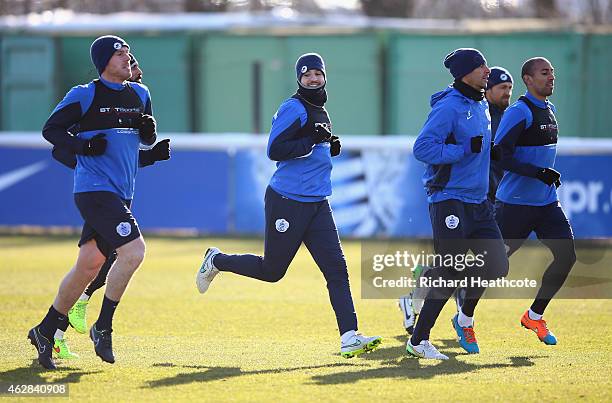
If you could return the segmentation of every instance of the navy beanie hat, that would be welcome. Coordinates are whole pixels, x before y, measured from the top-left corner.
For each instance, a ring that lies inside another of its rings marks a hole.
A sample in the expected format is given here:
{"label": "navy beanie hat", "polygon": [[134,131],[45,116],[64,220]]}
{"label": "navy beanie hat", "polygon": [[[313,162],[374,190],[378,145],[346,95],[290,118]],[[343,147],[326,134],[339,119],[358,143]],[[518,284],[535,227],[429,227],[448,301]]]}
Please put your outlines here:
{"label": "navy beanie hat", "polygon": [[130,67],[133,68],[138,64],[139,64],[137,60],[134,56],[134,55],[130,53]]}
{"label": "navy beanie hat", "polygon": [[316,53],[307,53],[299,57],[297,61],[295,66],[296,70],[296,74],[298,82],[300,81],[303,74],[312,69],[316,69],[321,71],[325,77],[326,75],[325,68],[325,64],[322,57]]}
{"label": "navy beanie hat", "polygon": [[125,40],[117,36],[109,35],[98,37],[91,45],[90,52],[91,59],[99,74],[101,75],[115,51],[120,49],[125,46],[129,48],[129,46]]}
{"label": "navy beanie hat", "polygon": [[486,60],[479,50],[471,48],[459,48],[448,54],[444,60],[444,66],[449,69],[452,76],[456,79],[460,79],[482,65],[486,64]]}
{"label": "navy beanie hat", "polygon": [[498,84],[505,83],[507,82],[513,84],[513,78],[509,71],[502,67],[496,66],[491,68],[491,71],[488,80],[487,86],[487,90],[493,87]]}

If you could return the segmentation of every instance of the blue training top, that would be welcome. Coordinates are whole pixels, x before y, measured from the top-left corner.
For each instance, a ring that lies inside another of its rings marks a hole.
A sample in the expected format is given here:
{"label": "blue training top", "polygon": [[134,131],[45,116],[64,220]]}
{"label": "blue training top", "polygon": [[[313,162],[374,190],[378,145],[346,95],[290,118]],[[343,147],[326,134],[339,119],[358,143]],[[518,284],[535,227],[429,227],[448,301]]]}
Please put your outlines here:
{"label": "blue training top", "polygon": [[[506,171],[498,188],[496,195],[497,199],[505,203],[538,206],[546,205],[558,201],[555,185],[547,185],[536,178],[537,172],[544,168],[553,168],[556,157],[556,132],[554,141],[539,142],[548,144],[522,145],[524,133],[532,127],[533,115],[528,105],[519,99],[505,111],[495,137],[495,143],[501,146],[503,153],[503,160],[499,163]],[[542,102],[526,91],[525,97],[544,113],[549,109],[551,114],[557,111],[555,106],[547,100]]]}
{"label": "blue training top", "polygon": [[[56,146],[66,148],[77,155],[77,164],[74,174],[74,193],[97,191],[109,191],[115,193],[125,200],[132,200],[134,193],[135,179],[138,165],[140,137],[135,118],[141,113],[152,114],[150,94],[147,86],[137,83],[127,82],[123,84],[111,83],[101,78],[87,84],[73,87],[56,107],[47,121],[43,130],[43,136]],[[81,155],[84,142],[100,133],[106,133],[107,146],[106,151],[101,156],[89,156]],[[79,134],[73,137],[68,131],[75,127]]]}
{"label": "blue training top", "polygon": [[[452,86],[443,91],[433,94],[430,102],[432,109],[414,145],[413,150],[415,158],[427,164],[423,179],[430,203],[453,199],[469,203],[481,203],[487,198],[489,179],[491,136],[491,123],[487,100],[476,101],[465,96]],[[482,150],[478,153],[472,153],[470,146],[471,138],[479,135],[483,136]]]}
{"label": "blue training top", "polygon": [[[289,98],[281,104],[278,110],[273,116],[267,149],[267,154],[270,159],[277,161],[277,168],[270,181],[270,187],[281,195],[294,200],[304,202],[315,202],[324,200],[332,194],[331,181],[331,174],[332,166],[330,150],[330,144],[326,142],[315,144],[313,138],[314,124],[329,124],[329,116],[323,107],[311,106],[309,115],[303,103],[295,98]],[[308,123],[309,118],[314,121]]]}

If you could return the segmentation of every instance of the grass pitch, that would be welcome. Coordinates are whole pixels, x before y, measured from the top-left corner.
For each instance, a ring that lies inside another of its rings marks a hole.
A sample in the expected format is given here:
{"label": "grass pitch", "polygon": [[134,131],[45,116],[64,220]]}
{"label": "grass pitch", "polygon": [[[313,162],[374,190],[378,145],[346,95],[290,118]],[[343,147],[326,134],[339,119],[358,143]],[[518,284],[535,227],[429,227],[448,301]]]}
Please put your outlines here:
{"label": "grass pitch", "polygon": [[[468,356],[458,347],[450,323],[453,305],[448,303],[432,333],[432,343],[452,358],[447,362],[412,359],[405,354],[406,335],[394,300],[360,300],[359,242],[344,242],[360,329],[364,333],[381,335],[384,343],[376,352],[349,360],[339,357],[339,340],[323,277],[304,248],[298,254],[284,280],[273,285],[225,273],[217,277],[206,295],[198,294],[194,279],[206,246],[215,245],[229,252],[261,252],[263,241],[148,238],[147,258],[130,285],[115,315],[113,340],[117,363],[110,366],[96,357],[90,339],[69,329],[66,335],[72,350],[82,355],[79,360],[59,361],[59,371],[45,371],[37,364],[35,351],[25,337],[29,328],[39,322],[53,300],[59,282],[76,257],[76,238],[7,236],[0,238],[0,383],[29,384],[56,382],[69,384],[69,395],[72,400],[137,401],[408,401],[500,401],[519,400],[542,401],[612,401],[612,303],[608,300],[555,300],[545,315],[560,344],[547,347],[519,325],[520,317],[530,302],[522,300],[483,300],[477,310],[476,330],[482,354]],[[94,294],[89,309],[89,324],[96,320],[102,297],[102,290]],[[519,257],[511,259],[511,265],[521,264]]]}

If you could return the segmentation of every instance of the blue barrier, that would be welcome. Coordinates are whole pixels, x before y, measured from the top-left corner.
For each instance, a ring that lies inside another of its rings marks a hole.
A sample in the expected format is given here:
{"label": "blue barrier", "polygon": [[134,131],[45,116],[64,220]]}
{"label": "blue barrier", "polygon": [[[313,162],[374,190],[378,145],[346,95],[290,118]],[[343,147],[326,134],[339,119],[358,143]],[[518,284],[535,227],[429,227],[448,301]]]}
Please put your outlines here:
{"label": "blue barrier", "polygon": [[[143,231],[176,230],[219,235],[262,235],[264,226],[263,195],[275,165],[265,157],[265,139],[259,138],[236,141],[223,141],[223,147],[210,140],[195,142],[184,137],[173,138],[173,159],[140,170],[137,179],[133,211]],[[426,200],[421,181],[424,166],[411,156],[409,140],[402,140],[401,147],[385,145],[379,138],[369,145],[365,139],[350,139],[340,157],[334,159],[332,208],[341,234],[346,237],[430,237],[431,233]],[[83,222],[72,200],[72,172],[52,159],[48,148],[38,137],[15,143],[0,136],[0,226],[32,225],[45,227],[54,226],[79,227]],[[558,190],[561,203],[569,217],[577,238],[612,237],[612,171],[612,151],[596,147],[593,153],[582,151],[558,154],[556,166],[562,173],[563,184]]]}
{"label": "blue barrier", "polygon": [[[174,154],[168,163],[158,163],[139,171],[136,183],[136,193],[133,203],[133,212],[143,230],[195,230],[200,233],[223,234],[229,231],[230,214],[231,208],[228,197],[229,191],[230,158],[227,153],[214,151],[181,151]],[[72,191],[73,181],[72,171],[53,160],[48,149],[29,149],[0,146],[0,225],[66,226],[77,227],[82,225],[82,219],[74,204]]]}

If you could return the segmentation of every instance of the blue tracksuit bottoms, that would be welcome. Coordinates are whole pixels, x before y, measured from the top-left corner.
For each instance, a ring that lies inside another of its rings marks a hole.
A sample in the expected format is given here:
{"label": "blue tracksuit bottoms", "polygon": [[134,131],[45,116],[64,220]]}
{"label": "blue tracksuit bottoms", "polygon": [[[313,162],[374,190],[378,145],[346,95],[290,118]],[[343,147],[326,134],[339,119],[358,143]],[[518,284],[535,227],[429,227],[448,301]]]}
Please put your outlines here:
{"label": "blue tracksuit bottoms", "polygon": [[221,271],[226,271],[268,282],[276,282],[283,278],[300,245],[304,243],[321,271],[326,281],[331,304],[335,313],[340,335],[350,330],[357,330],[357,320],[350,289],[347,267],[329,202],[325,200],[316,202],[304,202],[296,201],[281,195],[268,186],[265,197],[265,243],[263,256],[248,254],[237,255],[219,254],[214,258],[214,265]]}

